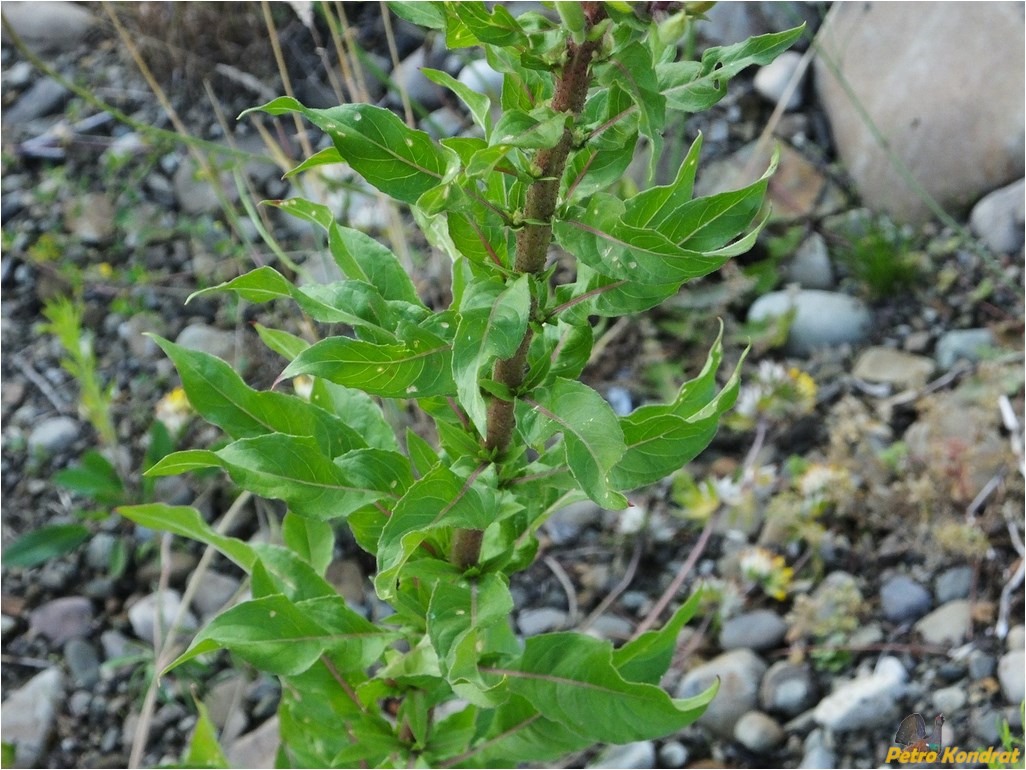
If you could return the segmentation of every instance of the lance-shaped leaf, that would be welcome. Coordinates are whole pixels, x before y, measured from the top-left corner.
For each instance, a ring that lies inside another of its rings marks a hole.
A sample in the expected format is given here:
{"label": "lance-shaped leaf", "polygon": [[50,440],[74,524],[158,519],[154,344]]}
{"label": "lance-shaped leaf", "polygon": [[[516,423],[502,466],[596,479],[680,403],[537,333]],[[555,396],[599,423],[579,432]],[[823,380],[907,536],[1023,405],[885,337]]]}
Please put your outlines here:
{"label": "lance-shaped leaf", "polygon": [[383,528],[378,547],[378,573],[374,581],[378,595],[387,601],[393,596],[400,569],[431,531],[440,528],[454,528],[485,529],[491,521],[495,505],[494,492],[483,484],[475,484],[483,468],[478,469],[465,479],[446,467],[438,466],[413,484],[392,510],[392,514]]}
{"label": "lance-shaped leaf", "polygon": [[701,599],[700,588],[679,608],[662,628],[656,631],[649,631],[613,651],[613,664],[623,678],[629,681],[657,685],[670,666],[680,632],[683,627],[694,615],[698,609]]}
{"label": "lance-shaped leaf", "polygon": [[280,97],[262,106],[243,112],[261,111],[276,115],[298,111],[329,136],[340,156],[372,185],[397,200],[412,204],[426,191],[440,184],[456,159],[455,154],[437,144],[424,132],[408,128],[398,116],[388,110],[365,104],[347,104],[325,109],[307,108],[294,98]]}
{"label": "lance-shaped leaf", "polygon": [[615,84],[628,91],[638,108],[640,116],[640,131],[651,143],[650,169],[654,169],[662,152],[662,132],[665,122],[666,99],[660,92],[660,85],[653,64],[651,51],[641,42],[634,41],[613,52],[608,61],[597,67],[596,72],[600,83],[604,85]]}
{"label": "lance-shaped leaf", "polygon": [[386,338],[394,338],[390,331],[396,327],[390,311],[376,286],[360,281],[353,280],[313,285],[300,289],[273,268],[264,266],[222,284],[195,292],[192,297],[202,296],[212,292],[232,292],[252,303],[262,303],[279,299],[293,299],[313,320],[324,323],[342,323],[358,328],[366,328]]}
{"label": "lance-shaped leaf", "polygon": [[729,80],[748,66],[768,64],[800,38],[804,31],[804,24],[800,27],[782,32],[753,37],[731,46],[709,48],[703,54],[701,62],[684,61],[659,64],[656,68],[662,92],[666,98],[668,107],[687,112],[698,112],[709,108],[725,96]]}
{"label": "lance-shaped leaf", "polygon": [[575,725],[569,725],[546,717],[529,700],[514,694],[508,700],[491,711],[491,721],[484,737],[466,751],[455,756],[452,766],[472,768],[506,766],[512,756],[521,762],[545,762],[585,748],[595,743],[594,739],[580,733]]}
{"label": "lance-shaped leaf", "polygon": [[539,106],[528,112],[513,110],[506,111],[496,124],[489,139],[490,145],[525,148],[545,148],[553,146],[562,136],[567,119],[566,113],[558,112],[547,106]]}
{"label": "lance-shaped leaf", "polygon": [[445,19],[444,2],[410,2],[399,0],[389,0],[388,7],[399,17],[418,26],[441,30],[445,28]]}
{"label": "lance-shaped leaf", "polygon": [[381,345],[345,337],[333,337],[320,341],[301,353],[280,375],[280,379],[306,374],[321,377],[343,386],[360,389],[370,394],[393,398],[418,398],[435,395],[455,395],[455,386],[451,374],[451,345],[425,332],[423,336],[409,344]]}
{"label": "lance-shaped leaf", "polygon": [[625,450],[623,435],[615,414],[607,402],[595,391],[582,383],[557,377],[551,385],[537,389],[523,399],[536,426],[530,433],[532,443],[538,440],[543,441],[557,433],[562,432],[567,464],[574,477],[591,499],[607,509],[621,509],[627,507],[627,499],[610,487],[610,472],[623,455]]}
{"label": "lance-shaped leaf", "polygon": [[324,454],[334,457],[367,445],[363,439],[340,418],[297,397],[275,392],[261,392],[250,388],[226,362],[214,356],[182,347],[154,335],[154,339],[175,364],[192,407],[208,421],[218,426],[233,438],[245,438],[276,432],[313,437]]}
{"label": "lance-shaped leaf", "polygon": [[473,282],[465,291],[460,307],[458,324],[452,347],[452,368],[459,401],[481,434],[485,436],[487,419],[485,401],[480,389],[479,376],[481,369],[499,359],[508,358],[515,353],[526,333],[530,308],[530,293],[528,277],[524,274],[507,286],[497,279],[487,279]]}
{"label": "lance-shaped leaf", "polygon": [[581,201],[620,180],[632,161],[638,138],[638,115],[630,95],[614,84],[597,91],[586,103],[582,115],[575,125],[592,132],[585,145],[570,154],[564,175],[565,197],[570,202]]}
{"label": "lance-shaped leaf", "polygon": [[514,17],[502,5],[495,5],[490,14],[484,2],[474,1],[444,4],[446,19],[446,45],[450,48],[468,47],[484,43],[490,43],[497,46],[513,46],[526,43],[526,37],[524,31]]}
{"label": "lance-shaped leaf", "polygon": [[695,721],[715,694],[715,687],[695,697],[675,700],[657,686],[625,680],[613,664],[610,642],[574,633],[554,633],[527,638],[522,659],[513,665],[483,669],[488,673],[506,677],[511,691],[523,697],[546,718],[556,721],[596,742],[621,743],[657,738],[677,731]]}
{"label": "lance-shaped leaf", "polygon": [[642,406],[620,420],[627,448],[623,457],[611,474],[616,489],[630,490],[656,482],[689,462],[708,445],[717,431],[720,417],[735,404],[740,385],[740,368],[744,355],[731,376],[717,394],[715,377],[722,357],[722,324],[720,332],[710,351],[703,369],[696,378],[683,384],[676,399],[671,404]]}
{"label": "lance-shaped leaf", "polygon": [[303,516],[325,521],[343,517],[368,504],[384,499],[394,500],[399,498],[412,481],[408,459],[396,453],[375,449],[355,450],[333,461],[322,453],[317,444],[310,438],[276,433],[237,441],[217,451],[197,450],[169,455],[147,471],[151,475],[166,475],[169,466],[176,472],[181,463],[176,455],[184,454],[193,469],[201,467],[220,467],[228,471],[234,481],[242,487],[262,496],[284,500],[293,511]]}
{"label": "lance-shaped leaf", "polygon": [[491,100],[488,95],[480,93],[454,78],[446,72],[422,66],[420,70],[430,81],[452,90],[468,108],[475,122],[487,135],[490,131],[492,126],[491,109]]}
{"label": "lance-shaped leaf", "polygon": [[258,543],[253,546],[259,557],[252,567],[250,587],[253,599],[271,595],[282,594],[294,602],[323,597],[337,595],[337,590],[330,584],[297,554],[285,547],[263,543]]}
{"label": "lance-shaped leaf", "polygon": [[172,506],[160,503],[118,507],[117,511],[128,519],[152,530],[168,532],[200,542],[210,546],[248,572],[257,558],[257,554],[253,547],[243,541],[217,533],[206,522],[198,510],[188,506]]}
{"label": "lance-shaped leaf", "polygon": [[341,597],[326,597],[293,603],[283,595],[272,595],[234,606],[219,615],[198,634],[188,649],[165,670],[170,670],[195,657],[220,649],[228,649],[236,656],[261,670],[278,675],[295,675],[307,670],[326,652],[338,653],[345,659],[367,665],[376,660],[393,637],[348,608]]}
{"label": "lance-shaped leaf", "polygon": [[318,575],[323,576],[333,557],[334,545],[334,533],[329,523],[301,516],[291,512],[287,512],[282,523],[282,538],[286,546],[301,559],[311,566]]}
{"label": "lance-shaped leaf", "polygon": [[488,573],[474,581],[462,580],[456,583],[438,581],[431,597],[427,615],[427,631],[438,657],[442,673],[452,685],[469,684],[460,691],[468,694],[473,702],[478,701],[477,705],[490,706],[496,703],[482,692],[490,687],[478,672],[478,661],[484,651],[485,633],[491,626],[501,623],[508,623],[509,614],[514,607],[507,583],[495,573]]}
{"label": "lance-shaped leaf", "polygon": [[682,282],[663,284],[647,284],[609,277],[593,270],[582,263],[578,270],[578,279],[574,284],[557,287],[557,297],[561,303],[558,307],[559,317],[569,323],[586,324],[590,315],[606,317],[638,313],[656,306],[679,291]]}
{"label": "lance-shaped leaf", "polygon": [[421,306],[414,284],[396,255],[374,238],[360,231],[338,224],[328,206],[297,198],[267,202],[296,217],[318,225],[324,229],[329,237],[329,248],[334,260],[345,278],[362,281],[375,287],[386,300],[400,300]]}
{"label": "lance-shaped leaf", "polygon": [[665,224],[675,211],[691,200],[703,138],[700,133],[689,149],[673,182],[669,185],[652,187],[642,192],[625,202],[624,222],[635,227],[652,227],[666,233]]}

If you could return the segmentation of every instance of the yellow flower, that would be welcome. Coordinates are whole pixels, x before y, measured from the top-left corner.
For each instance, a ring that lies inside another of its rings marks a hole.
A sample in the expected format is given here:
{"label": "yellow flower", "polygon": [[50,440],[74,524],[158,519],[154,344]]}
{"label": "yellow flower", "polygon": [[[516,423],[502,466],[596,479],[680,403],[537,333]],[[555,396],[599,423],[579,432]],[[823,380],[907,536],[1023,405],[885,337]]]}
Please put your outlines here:
{"label": "yellow flower", "polygon": [[193,414],[193,410],[185,392],[182,387],[176,387],[162,398],[155,407],[155,417],[163,423],[171,434],[177,433],[185,426]]}
{"label": "yellow flower", "polygon": [[101,277],[105,279],[109,279],[113,277],[114,273],[113,267],[107,262],[100,262],[97,267],[99,273]]}
{"label": "yellow flower", "polygon": [[788,373],[792,380],[800,396],[805,400],[814,402],[817,391],[817,387],[815,382],[809,374],[796,368],[791,368]]}

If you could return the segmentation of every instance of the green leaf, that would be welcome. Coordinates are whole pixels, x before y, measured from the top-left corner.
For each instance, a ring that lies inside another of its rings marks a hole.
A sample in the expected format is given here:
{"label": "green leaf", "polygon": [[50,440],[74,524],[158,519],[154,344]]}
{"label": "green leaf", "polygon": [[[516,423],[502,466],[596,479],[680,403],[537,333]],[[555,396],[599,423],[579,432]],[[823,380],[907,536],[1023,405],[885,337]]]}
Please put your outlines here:
{"label": "green leaf", "polygon": [[196,702],[197,712],[197,721],[182,761],[184,767],[199,768],[229,768],[230,766],[217,740],[217,729],[210,717],[207,708],[198,698]]}
{"label": "green leaf", "polygon": [[717,431],[720,417],[734,405],[740,388],[740,368],[744,355],[720,392],[716,392],[716,375],[722,356],[722,323],[719,334],[712,347],[702,370],[696,378],[683,384],[674,402],[666,405],[649,405],[641,407],[620,420],[628,450],[612,472],[615,489],[628,490],[654,483],[691,461],[708,445]]}
{"label": "green leaf", "polygon": [[332,559],[335,541],[333,529],[330,524],[287,512],[282,523],[282,535],[285,545],[311,566],[322,577]]}
{"label": "green leaf", "polygon": [[700,588],[676,611],[668,622],[660,630],[647,632],[613,651],[613,664],[623,678],[628,681],[657,685],[670,666],[680,632],[683,627],[694,615],[699,607],[702,593]]}
{"label": "green leaf", "polygon": [[609,473],[623,455],[625,450],[623,434],[615,414],[607,402],[595,391],[582,383],[557,377],[551,385],[536,390],[522,401],[531,408],[537,426],[531,433],[531,443],[544,440],[562,431],[567,463],[574,477],[593,501],[608,509],[622,509],[627,507],[627,499],[610,487]]}
{"label": "green leaf", "polygon": [[48,525],[22,535],[3,551],[3,561],[6,567],[33,567],[63,555],[72,551],[89,538],[91,532],[84,525],[69,524],[67,525]]}
{"label": "green leaf", "polygon": [[[460,691],[482,706],[495,705],[494,701],[480,692],[488,687],[478,671],[478,662],[484,652],[485,630],[498,623],[508,623],[508,617],[513,608],[513,602],[506,580],[491,572],[474,581],[463,579],[456,583],[438,581],[432,594],[427,615],[427,631],[438,657],[441,670],[452,685],[466,683],[471,686]],[[479,699],[473,698],[473,694],[480,694]]]}
{"label": "green leaf", "polygon": [[526,640],[523,658],[512,666],[487,670],[494,675],[506,677],[511,691],[522,696],[544,716],[597,742],[624,743],[661,737],[679,730],[695,721],[715,694],[715,687],[691,699],[674,699],[657,686],[626,681],[613,666],[611,643],[575,633],[555,633],[531,637]]}
{"label": "green leaf", "polygon": [[439,461],[438,454],[428,442],[408,427],[406,433],[407,454],[410,458],[413,468],[417,475],[422,476],[429,472]]}
{"label": "green leaf", "polygon": [[283,595],[271,595],[234,606],[219,615],[200,631],[188,649],[167,668],[164,673],[200,655],[225,648],[242,660],[266,672],[279,675],[295,675],[307,670],[324,654],[332,652],[356,664],[367,660],[367,665],[378,658],[391,636],[347,608],[342,597],[326,597],[293,603]]}
{"label": "green leaf", "polygon": [[280,97],[262,106],[244,111],[240,117],[254,111],[262,111],[274,115],[299,112],[330,136],[339,155],[372,185],[397,200],[412,204],[426,191],[440,184],[448,172],[450,163],[455,163],[455,155],[434,142],[425,132],[409,128],[393,113],[385,109],[365,104],[347,104],[325,109],[309,109],[291,97]]}
{"label": "green leaf", "polygon": [[424,307],[418,296],[415,285],[396,255],[385,246],[370,236],[357,230],[334,223],[328,229],[330,250],[334,260],[345,277],[372,285],[385,299],[406,302],[419,307]]}
{"label": "green leaf", "polygon": [[509,46],[526,45],[526,38],[523,30],[514,17],[501,5],[494,6],[490,14],[483,2],[466,2],[445,3],[446,23],[446,45],[450,48],[468,47],[484,43],[490,43],[497,46]]}
{"label": "green leaf", "polygon": [[533,108],[530,113],[517,110],[506,110],[496,124],[489,139],[491,145],[532,149],[549,148],[556,144],[562,136],[567,119],[566,114],[555,111],[547,106]]}
{"label": "green leaf", "polygon": [[88,450],[81,457],[78,465],[58,471],[53,477],[54,483],[102,504],[112,505],[122,501],[125,497],[125,490],[117,471],[111,463],[96,450]]}
{"label": "green leaf", "polygon": [[490,132],[492,123],[491,112],[491,99],[485,94],[479,93],[454,78],[446,72],[426,67],[422,67],[420,71],[430,80],[453,91],[468,108],[476,124],[484,130],[487,136]]}
{"label": "green leaf", "polygon": [[651,142],[651,164],[653,169],[662,153],[662,132],[665,122],[666,99],[660,92],[660,85],[654,67],[650,50],[641,42],[633,41],[613,53],[608,61],[596,68],[597,79],[604,85],[616,85],[626,90],[638,107],[640,116],[640,132]]}
{"label": "green leaf", "polygon": [[282,330],[267,327],[259,323],[254,323],[253,326],[264,344],[271,350],[290,361],[311,344],[298,336]]}
{"label": "green leaf", "polygon": [[378,548],[378,573],[374,581],[378,595],[387,601],[394,595],[399,571],[413,553],[432,531],[441,528],[460,528],[483,529],[491,522],[495,504],[493,492],[481,483],[475,483],[482,474],[483,466],[464,479],[448,468],[440,465],[414,483],[396,505],[383,529]]}
{"label": "green leaf", "polygon": [[700,133],[691,146],[673,182],[668,185],[649,188],[625,202],[624,222],[634,227],[652,227],[666,233],[667,220],[680,208],[691,200],[703,138]]}
{"label": "green leaf", "polygon": [[403,2],[395,0],[389,0],[388,6],[397,16],[415,25],[440,30],[445,29],[446,18],[444,10],[444,2]]}
{"label": "green leaf", "polygon": [[670,108],[688,112],[698,112],[709,108],[725,96],[729,80],[748,66],[768,64],[800,38],[805,28],[804,24],[800,27],[782,32],[753,37],[731,46],[709,48],[703,54],[701,62],[684,61],[661,64],[656,66],[660,87]]}
{"label": "green leaf", "polygon": [[273,392],[259,392],[249,388],[227,363],[211,355],[185,348],[158,337],[152,337],[174,362],[191,405],[205,419],[221,428],[232,438],[252,437],[274,431],[313,437],[324,452],[332,457],[366,445],[360,435],[346,425],[343,420],[297,397]]}
{"label": "green leaf", "polygon": [[380,345],[344,337],[333,337],[320,341],[301,353],[285,370],[279,378],[286,378],[306,374],[321,377],[344,386],[361,389],[370,394],[393,398],[420,398],[433,395],[455,395],[455,385],[451,376],[451,347],[442,340],[425,335],[426,345],[417,339],[412,345],[400,344]]}
{"label": "green leaf", "polygon": [[311,403],[343,418],[347,426],[357,432],[370,447],[390,451],[399,451],[394,431],[383,413],[381,408],[373,398],[360,390],[349,388],[321,379],[317,379],[310,396]]}
{"label": "green leaf", "polygon": [[[528,699],[514,695],[496,708],[482,713],[482,720],[487,726],[487,732],[482,740],[461,756],[461,760],[455,767],[477,768],[510,766],[512,757],[521,762],[546,762],[590,746],[596,741],[584,735],[573,725],[568,725],[546,717]],[[491,718],[490,724],[484,718]]]}
{"label": "green leaf", "polygon": [[122,506],[117,509],[118,513],[128,519],[150,529],[169,532],[209,545],[248,572],[257,558],[255,550],[248,544],[235,538],[224,536],[216,532],[206,523],[197,509],[187,506],[172,506],[160,503],[142,505]]}
{"label": "green leaf", "polygon": [[491,279],[474,281],[465,291],[459,310],[459,320],[452,348],[452,372],[459,400],[482,436],[487,432],[486,404],[479,387],[479,376],[482,368],[489,366],[497,359],[508,358],[516,352],[526,333],[530,308],[530,290],[527,275],[523,275],[506,286],[502,281]]}

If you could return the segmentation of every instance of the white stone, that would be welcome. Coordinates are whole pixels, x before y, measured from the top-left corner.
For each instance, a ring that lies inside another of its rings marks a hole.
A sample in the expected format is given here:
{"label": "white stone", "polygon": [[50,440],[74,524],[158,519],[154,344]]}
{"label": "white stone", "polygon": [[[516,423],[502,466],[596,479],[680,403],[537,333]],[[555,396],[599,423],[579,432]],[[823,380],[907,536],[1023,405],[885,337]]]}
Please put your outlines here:
{"label": "white stone", "polygon": [[0,729],[4,742],[15,745],[16,753],[14,766],[19,768],[38,767],[42,752],[49,741],[55,724],[57,710],[63,698],[64,676],[59,668],[49,668],[35,676],[6,699],[0,712]]}
{"label": "white stone", "polygon": [[[791,87],[791,83],[801,63],[802,55],[793,51],[786,51],[772,62],[760,68],[756,74],[753,83],[756,90],[764,99],[775,105],[782,99],[786,91]],[[789,111],[794,110],[801,106],[803,101],[804,72],[797,79],[787,101],[785,109]]]}
{"label": "white stone", "polygon": [[829,290],[834,286],[835,276],[829,256],[826,241],[820,233],[812,233],[798,248],[786,269],[788,279],[792,282],[800,284],[803,288]]}
{"label": "white stone", "polygon": [[626,770],[643,770],[655,767],[656,751],[652,741],[640,741],[632,743],[609,747],[596,760],[587,766],[596,769],[619,768]]}
{"label": "white stone", "polygon": [[986,195],[974,205],[970,217],[970,228],[993,251],[999,253],[1015,253],[1023,247],[1026,218],[1026,180],[1021,179]]}
{"label": "white stone", "polygon": [[46,454],[52,454],[70,447],[78,437],[80,432],[80,424],[70,417],[60,416],[44,419],[34,427],[28,437],[27,444],[30,452],[38,452]]}
{"label": "white stone", "polygon": [[[3,12],[14,31],[30,49],[39,54],[57,53],[68,50],[82,41],[95,22],[94,16],[82,5],[77,2],[14,2],[5,4]],[[5,44],[11,41],[5,28],[1,36]]]}
{"label": "white stone", "polygon": [[253,770],[269,770],[276,767],[275,761],[279,744],[279,718],[275,716],[265,722],[254,730],[243,735],[226,747],[226,756],[231,767],[251,768]]}
{"label": "white stone", "polygon": [[840,685],[817,705],[813,714],[816,722],[834,732],[844,732],[888,725],[898,717],[897,702],[903,695],[905,688],[905,672],[898,661],[896,665],[879,666],[875,672]]}
{"label": "white stone", "polygon": [[796,355],[807,355],[817,348],[860,342],[870,329],[871,318],[868,308],[857,298],[833,292],[806,289],[795,291],[774,291],[760,297],[750,306],[748,321],[763,321],[784,315],[794,308],[795,316],[791,325],[786,348],[789,353]]}
{"label": "white stone", "polygon": [[[901,168],[888,153],[892,153],[918,183],[948,213],[963,213],[983,194],[1024,176],[1024,41],[1023,4],[1010,2],[941,4],[864,2],[834,4],[818,36],[815,78],[820,100],[827,114],[840,157],[868,208],[886,212],[900,222],[919,224],[934,216],[924,197],[906,182]],[[877,133],[886,138],[887,150],[878,142]]]}
{"label": "white stone", "polygon": [[[175,590],[169,590],[153,593],[144,597],[131,606],[128,611],[129,622],[137,637],[149,643],[154,642],[154,633],[159,611],[161,634],[165,637],[181,606],[181,597]],[[194,630],[197,626],[197,621],[190,611],[183,614],[181,630]]]}
{"label": "white stone", "polygon": [[460,72],[457,78],[459,82],[476,92],[490,97],[496,104],[501,96],[503,82],[503,74],[497,71],[484,59],[478,59],[466,65]]}
{"label": "white stone", "polygon": [[1026,681],[1024,671],[1024,658],[1026,658],[1026,651],[1021,649],[1005,653],[1000,659],[998,665],[998,678],[1007,702],[1014,704],[1020,703],[1025,699]]}

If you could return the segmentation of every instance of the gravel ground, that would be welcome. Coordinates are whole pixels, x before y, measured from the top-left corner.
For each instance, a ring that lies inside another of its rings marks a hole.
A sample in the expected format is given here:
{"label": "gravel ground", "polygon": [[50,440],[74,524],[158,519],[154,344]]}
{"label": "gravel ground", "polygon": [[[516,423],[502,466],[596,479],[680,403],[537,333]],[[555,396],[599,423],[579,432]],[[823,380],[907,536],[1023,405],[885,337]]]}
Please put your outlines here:
{"label": "gravel ground", "polygon": [[[811,98],[776,131],[807,162],[797,167],[802,190],[814,181],[829,191],[793,217],[774,223],[753,253],[695,284],[658,311],[610,325],[584,378],[623,410],[653,399],[699,369],[720,318],[730,366],[751,338],[739,415],[687,471],[695,481],[716,480],[720,496],[735,502],[715,520],[673,606],[702,580],[708,587],[706,611],[685,635],[665,686],[688,695],[720,675],[721,694],[699,724],[665,740],[574,757],[569,764],[615,767],[878,767],[904,714],[946,714],[945,743],[971,748],[997,744],[1001,718],[1022,732],[1023,656],[1022,522],[1023,308],[1023,251],[996,255],[938,225],[900,233],[861,211],[836,167],[825,117]],[[158,407],[179,383],[172,366],[142,333],[153,332],[237,361],[254,387],[268,387],[283,362],[259,343],[254,323],[302,332],[305,324],[285,305],[244,305],[224,296],[185,297],[258,265],[280,261],[245,218],[233,227],[182,145],[118,122],[44,77],[6,41],[2,53],[3,144],[2,399],[3,545],[43,525],[85,523],[90,537],[71,552],[34,567],[2,569],[4,738],[37,743],[36,767],[127,767],[154,669],[153,625],[192,584],[199,589],[185,616],[188,625],[211,615],[243,589],[242,576],[220,557],[198,570],[201,548],[132,526],[100,504],[53,483],[54,474],[78,463],[99,438],[79,408],[79,385],[61,365],[61,346],[44,328],[43,304],[64,293],[81,297],[102,383],[111,389],[117,464],[133,482],[126,497],[195,505],[213,520],[232,508],[236,492],[219,476],[170,478],[144,490],[138,481]],[[628,516],[579,504],[547,526],[540,561],[514,580],[518,630],[526,635],[575,626],[617,641],[630,636],[688,560],[703,531],[700,491],[679,479],[636,494]],[[143,46],[192,135],[254,153],[245,166],[255,199],[289,194],[250,120],[226,133],[216,114],[233,116],[281,89],[273,70],[260,64],[219,69],[206,90],[195,72],[210,73],[209,61],[268,62],[254,20],[234,23],[235,39],[197,18],[180,17],[161,45]],[[176,761],[195,723],[194,692],[203,699],[244,766],[247,734],[275,714],[277,683],[222,660],[165,676],[156,691],[142,765]],[[53,68],[142,124],[172,129],[171,122],[108,25],[47,57]],[[746,72],[721,104],[671,137],[664,167],[702,130],[709,179],[732,168],[773,111]],[[794,368],[810,376],[816,392],[807,405],[770,422],[764,435],[744,420],[744,408]],[[302,99],[323,99],[330,88],[304,27],[281,7],[281,38]],[[350,601],[372,616],[379,611],[367,578],[374,563],[342,536],[329,576]],[[316,273],[323,249],[313,233],[265,211],[286,258]],[[281,511],[276,503],[250,500],[232,511],[235,537],[267,536]],[[795,281],[799,311],[787,343],[755,319]],[[447,302],[446,267],[437,254],[410,257],[424,297]],[[390,69],[376,5],[358,4],[350,18],[367,48]],[[455,73],[464,68],[400,24],[397,50],[404,62],[439,59]],[[348,196],[348,217],[371,230],[389,225],[375,197],[356,191]],[[180,448],[210,445],[218,433],[194,420],[172,435]],[[459,131],[466,125],[454,105],[438,100],[432,130]],[[15,723],[15,700],[52,708],[30,724]],[[298,157],[293,125],[283,121],[274,134]],[[141,42],[169,20],[141,19]],[[833,324],[839,337],[826,347],[816,341]],[[818,292],[830,292],[829,313],[817,310]],[[839,293],[851,298],[851,312],[837,311]],[[889,288],[895,259],[906,266]]]}

